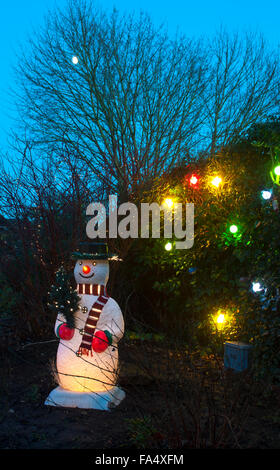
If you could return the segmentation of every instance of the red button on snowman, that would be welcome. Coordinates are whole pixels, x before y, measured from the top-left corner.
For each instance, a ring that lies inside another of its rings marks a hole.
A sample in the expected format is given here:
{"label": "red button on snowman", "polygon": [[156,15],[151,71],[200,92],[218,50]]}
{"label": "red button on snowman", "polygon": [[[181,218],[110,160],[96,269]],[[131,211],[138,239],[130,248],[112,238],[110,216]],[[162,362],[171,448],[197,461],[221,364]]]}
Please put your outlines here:
{"label": "red button on snowman", "polygon": [[72,258],[76,260],[74,274],[77,285],[77,292],[80,298],[78,311],[74,313],[75,321],[75,328],[68,328],[62,313],[58,313],[55,325],[55,333],[60,339],[57,354],[57,377],[59,386],[50,393],[44,404],[55,406],[87,408],[106,410],[118,405],[126,395],[116,384],[118,373],[118,343],[124,333],[124,322],[121,310],[115,300],[107,295],[106,286],[109,276],[109,257],[106,243],[98,242],[92,243],[81,243],[79,250],[72,254]]}

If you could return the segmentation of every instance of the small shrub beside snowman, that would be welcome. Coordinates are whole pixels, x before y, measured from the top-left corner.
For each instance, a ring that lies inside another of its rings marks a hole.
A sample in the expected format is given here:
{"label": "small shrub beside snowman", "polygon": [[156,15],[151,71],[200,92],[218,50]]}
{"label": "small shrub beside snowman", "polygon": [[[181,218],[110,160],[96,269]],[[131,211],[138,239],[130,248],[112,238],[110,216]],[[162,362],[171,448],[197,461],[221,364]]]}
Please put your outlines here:
{"label": "small shrub beside snowman", "polygon": [[[51,293],[53,306],[58,312],[55,327],[55,334],[60,340],[57,352],[57,375],[59,386],[51,392],[45,402],[45,405],[106,410],[118,405],[125,398],[125,392],[116,385],[118,373],[118,343],[124,333],[124,322],[121,310],[115,300],[107,295],[106,286],[109,276],[109,257],[106,243],[81,243],[79,251],[72,254],[72,258],[76,260],[74,271],[74,276],[77,283],[77,292],[68,286],[66,292],[61,286],[53,286]],[[57,272],[57,279],[67,282],[66,274],[62,269]]]}

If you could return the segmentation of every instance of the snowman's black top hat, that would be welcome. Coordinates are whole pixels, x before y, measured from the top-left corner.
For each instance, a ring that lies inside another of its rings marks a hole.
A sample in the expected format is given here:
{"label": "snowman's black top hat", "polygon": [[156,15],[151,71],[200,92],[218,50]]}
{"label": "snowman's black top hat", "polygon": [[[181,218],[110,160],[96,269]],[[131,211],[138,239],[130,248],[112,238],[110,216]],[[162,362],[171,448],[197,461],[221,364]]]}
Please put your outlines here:
{"label": "snowman's black top hat", "polygon": [[113,255],[108,253],[108,247],[106,242],[102,242],[98,241],[99,242],[80,242],[78,247],[76,251],[72,253],[71,258],[74,259],[83,259],[104,260],[108,260],[115,256]]}

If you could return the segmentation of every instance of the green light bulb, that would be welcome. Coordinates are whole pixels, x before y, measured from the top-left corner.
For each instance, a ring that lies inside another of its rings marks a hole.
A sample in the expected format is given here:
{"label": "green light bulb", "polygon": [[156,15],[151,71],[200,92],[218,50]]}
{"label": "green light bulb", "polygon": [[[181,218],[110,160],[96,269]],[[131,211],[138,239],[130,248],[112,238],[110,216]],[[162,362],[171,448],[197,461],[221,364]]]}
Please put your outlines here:
{"label": "green light bulb", "polygon": [[280,165],[279,165],[274,168],[274,172],[278,177],[280,174]]}
{"label": "green light bulb", "polygon": [[233,234],[237,233],[238,229],[239,228],[235,225],[231,225],[229,229],[232,234]]}

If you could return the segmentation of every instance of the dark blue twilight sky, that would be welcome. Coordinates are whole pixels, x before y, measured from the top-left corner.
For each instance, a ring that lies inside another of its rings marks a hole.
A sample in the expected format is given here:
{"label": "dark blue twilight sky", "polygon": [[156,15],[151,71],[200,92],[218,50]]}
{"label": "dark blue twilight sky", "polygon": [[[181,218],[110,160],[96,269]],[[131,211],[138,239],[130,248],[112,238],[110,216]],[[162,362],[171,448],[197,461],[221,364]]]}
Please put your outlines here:
{"label": "dark blue twilight sky", "polygon": [[[111,11],[114,5],[120,12],[145,11],[149,13],[156,24],[167,22],[170,33],[173,34],[177,28],[187,35],[192,36],[211,35],[223,24],[228,30],[249,31],[257,31],[262,33],[273,46],[278,47],[280,40],[279,18],[280,14],[280,0],[201,0],[161,0],[98,0],[96,3]],[[34,28],[40,28],[43,22],[44,16],[56,5],[62,7],[67,4],[67,0],[1,0],[0,31],[1,57],[0,67],[0,151],[8,151],[7,133],[13,124],[13,113],[9,96],[9,87],[14,87],[14,77],[11,67],[15,60],[15,52],[18,48],[19,43],[24,44],[28,33]]]}

